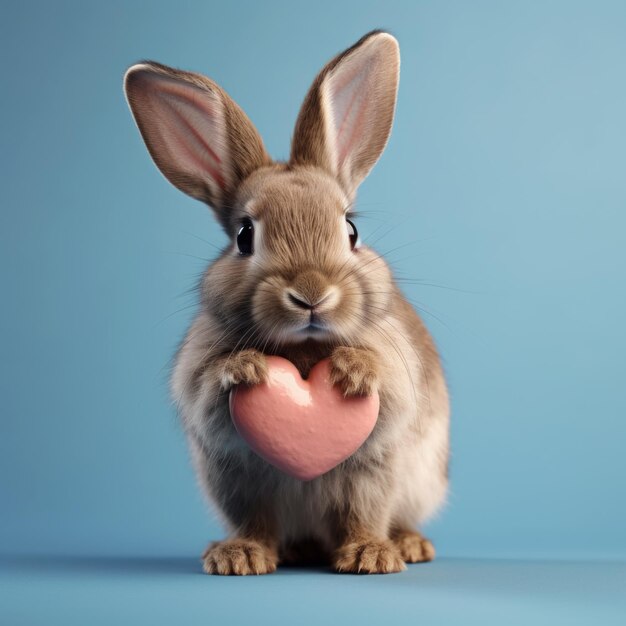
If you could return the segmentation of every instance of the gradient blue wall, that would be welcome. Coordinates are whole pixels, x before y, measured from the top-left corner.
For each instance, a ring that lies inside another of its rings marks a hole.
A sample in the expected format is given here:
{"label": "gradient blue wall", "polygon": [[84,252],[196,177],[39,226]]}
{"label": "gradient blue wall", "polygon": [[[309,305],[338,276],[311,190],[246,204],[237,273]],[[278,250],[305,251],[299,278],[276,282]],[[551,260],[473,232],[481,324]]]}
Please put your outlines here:
{"label": "gradient blue wall", "polygon": [[194,554],[221,532],[197,490],[166,385],[169,360],[192,315],[194,299],[189,291],[208,259],[226,242],[207,209],[168,185],[150,161],[122,96],[124,68],[145,57],[206,73],[223,85],[251,116],[275,158],[285,157],[299,104],[314,75],[326,60],[375,26],[390,29],[402,44],[402,75],[395,130],[384,157],[360,191],[361,232],[391,259],[399,275],[424,281],[404,284],[407,295],[420,306],[444,357],[453,399],[452,491],[448,509],[428,528],[443,555],[508,556],[625,556],[626,401],[624,391],[626,227],[626,4],[619,2],[323,2],[15,3],[2,7],[0,47],[4,61],[0,104],[2,144],[0,239],[1,306],[0,549],[6,552],[108,554]]}

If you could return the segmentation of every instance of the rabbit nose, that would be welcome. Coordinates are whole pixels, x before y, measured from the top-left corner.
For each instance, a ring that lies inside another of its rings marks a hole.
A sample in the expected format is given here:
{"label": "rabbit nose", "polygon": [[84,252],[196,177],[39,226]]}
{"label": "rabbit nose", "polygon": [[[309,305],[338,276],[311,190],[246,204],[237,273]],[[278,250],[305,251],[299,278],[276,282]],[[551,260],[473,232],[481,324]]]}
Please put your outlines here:
{"label": "rabbit nose", "polygon": [[290,291],[288,291],[287,296],[290,302],[298,307],[309,310],[313,308],[313,305],[306,300],[303,296],[297,295]]}
{"label": "rabbit nose", "polygon": [[301,309],[308,310],[313,310],[333,300],[334,290],[330,289],[318,297],[308,297],[291,289],[287,289],[287,297],[290,302]]}

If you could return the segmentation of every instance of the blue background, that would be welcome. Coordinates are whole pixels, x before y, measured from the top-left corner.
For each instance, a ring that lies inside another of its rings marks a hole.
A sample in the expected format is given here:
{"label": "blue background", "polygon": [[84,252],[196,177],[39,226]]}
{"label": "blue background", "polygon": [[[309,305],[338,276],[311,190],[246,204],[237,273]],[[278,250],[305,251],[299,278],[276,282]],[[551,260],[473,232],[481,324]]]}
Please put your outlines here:
{"label": "blue background", "polygon": [[447,509],[427,528],[442,557],[616,559],[626,558],[626,398],[624,393],[626,226],[626,4],[619,2],[321,2],[4,3],[0,20],[2,173],[0,227],[1,328],[0,395],[0,554],[194,557],[223,531],[209,514],[197,488],[167,389],[169,361],[194,312],[194,282],[225,239],[206,207],[182,195],[161,177],[147,154],[122,95],[122,76],[127,66],[143,57],[208,74],[227,90],[256,123],[272,156],[285,159],[299,104],[316,73],[330,57],[376,26],[388,29],[398,37],[403,58],[395,129],[385,154],[360,191],[360,233],[392,262],[409,298],[420,307],[444,358],[452,396],[452,491]]}

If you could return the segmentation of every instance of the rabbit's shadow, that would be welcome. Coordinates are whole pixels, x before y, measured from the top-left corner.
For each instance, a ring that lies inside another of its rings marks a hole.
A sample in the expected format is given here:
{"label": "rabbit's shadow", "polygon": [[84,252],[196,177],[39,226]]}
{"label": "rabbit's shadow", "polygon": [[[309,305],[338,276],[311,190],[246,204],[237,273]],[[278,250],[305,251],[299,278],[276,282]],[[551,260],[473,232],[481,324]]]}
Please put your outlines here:
{"label": "rabbit's shadow", "polygon": [[[21,556],[1,559],[11,569],[25,574],[39,572],[64,572],[70,574],[98,574],[163,575],[200,575],[205,576],[200,559],[192,557],[145,557],[83,556]],[[305,573],[331,573],[330,567],[322,564],[300,565],[285,565],[280,566],[273,575]]]}

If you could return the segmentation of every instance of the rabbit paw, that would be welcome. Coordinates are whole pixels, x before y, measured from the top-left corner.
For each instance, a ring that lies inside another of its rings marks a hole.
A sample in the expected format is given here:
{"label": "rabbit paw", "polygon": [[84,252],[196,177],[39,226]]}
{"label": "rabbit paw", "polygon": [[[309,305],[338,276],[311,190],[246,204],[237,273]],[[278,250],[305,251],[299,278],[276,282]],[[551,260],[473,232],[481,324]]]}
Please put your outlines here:
{"label": "rabbit paw", "polygon": [[344,545],[336,552],[333,565],[338,572],[347,573],[379,574],[399,572],[407,568],[397,546],[389,540],[369,540],[364,542],[353,542]]}
{"label": "rabbit paw", "polygon": [[267,377],[267,365],[265,356],[259,351],[251,349],[247,349],[237,353],[233,354],[226,358],[223,364],[220,379],[221,385],[224,390],[228,390],[233,386],[239,384],[255,385],[265,381]]}
{"label": "rabbit paw", "polygon": [[427,539],[423,537],[420,533],[411,531],[404,531],[398,533],[391,538],[399,550],[404,561],[411,563],[425,562],[432,561],[435,557],[435,550],[433,544]]}
{"label": "rabbit paw", "polygon": [[378,372],[376,356],[373,352],[361,348],[345,347],[337,347],[331,355],[331,382],[339,387],[345,396],[365,396],[373,394],[377,390],[378,380]]}
{"label": "rabbit paw", "polygon": [[202,556],[203,568],[205,573],[223,575],[256,575],[274,572],[277,566],[277,556],[275,552],[260,542],[246,539],[235,539],[211,543]]}

